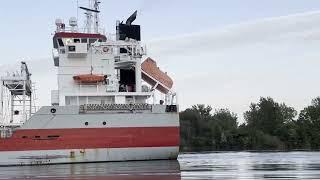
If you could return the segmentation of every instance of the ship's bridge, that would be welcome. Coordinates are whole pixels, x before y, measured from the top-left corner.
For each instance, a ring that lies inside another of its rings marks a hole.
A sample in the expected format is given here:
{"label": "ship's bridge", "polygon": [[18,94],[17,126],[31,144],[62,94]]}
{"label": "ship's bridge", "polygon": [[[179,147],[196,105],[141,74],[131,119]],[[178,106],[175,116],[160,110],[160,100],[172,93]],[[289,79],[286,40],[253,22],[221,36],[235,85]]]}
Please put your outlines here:
{"label": "ship's bridge", "polygon": [[89,43],[89,44],[93,43],[97,41],[101,42],[105,42],[107,39],[105,35],[99,34],[94,34],[75,32],[56,32],[53,38],[53,47],[57,49],[65,46],[67,42],[68,43]]}

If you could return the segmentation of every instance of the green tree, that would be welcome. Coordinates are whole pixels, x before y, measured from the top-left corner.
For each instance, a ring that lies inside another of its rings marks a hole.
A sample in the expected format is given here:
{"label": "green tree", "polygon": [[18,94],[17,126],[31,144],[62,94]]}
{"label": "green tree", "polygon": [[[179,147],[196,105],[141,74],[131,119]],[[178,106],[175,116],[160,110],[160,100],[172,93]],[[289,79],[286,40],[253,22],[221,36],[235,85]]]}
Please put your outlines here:
{"label": "green tree", "polygon": [[316,97],[318,98],[313,99],[310,106],[309,106],[305,108],[300,112],[297,124],[298,128],[297,130],[298,132],[298,142],[300,147],[305,148],[320,149],[320,97]]}
{"label": "green tree", "polygon": [[192,106],[192,109],[191,110],[198,114],[200,116],[200,120],[209,120],[211,118],[211,114],[212,108],[211,106],[206,106],[202,104],[200,104]]}
{"label": "green tree", "polygon": [[196,105],[191,108],[184,110],[180,114],[181,150],[219,150],[234,149],[238,142],[236,139],[237,135],[237,118],[236,114],[232,113],[227,109],[223,109],[217,110],[211,115],[212,107],[210,106],[200,105]]}
{"label": "green tree", "polygon": [[220,110],[216,110],[212,117],[211,124],[211,132],[213,135],[213,140],[215,147],[216,150],[223,149],[228,150],[236,148],[238,146],[236,138],[237,138],[237,126],[238,128],[237,116],[236,114],[231,112],[227,109],[218,109]]}
{"label": "green tree", "polygon": [[244,113],[244,117],[247,124],[247,128],[249,139],[249,148],[256,149],[281,149],[289,146],[286,143],[288,138],[292,138],[288,132],[288,128],[291,127],[290,124],[294,123],[294,118],[297,113],[294,108],[290,107],[283,103],[280,104],[276,102],[270,97],[266,98],[261,97],[258,103],[251,103],[250,110]]}
{"label": "green tree", "polygon": [[211,133],[211,129],[209,125],[211,117],[212,117],[210,113],[212,110],[211,106],[200,105],[196,105],[191,108],[189,108],[184,111],[180,112],[180,119],[181,149],[184,150],[198,150],[210,148],[212,145]]}
{"label": "green tree", "polygon": [[250,110],[244,113],[244,117],[246,122],[249,127],[254,128],[268,134],[273,135],[278,135],[278,134],[280,130],[283,126],[285,124],[293,121],[297,113],[294,108],[286,106],[284,103],[280,104],[276,102],[271,98],[270,97],[266,98],[261,97],[259,102],[255,104],[256,103],[252,103],[250,107]]}

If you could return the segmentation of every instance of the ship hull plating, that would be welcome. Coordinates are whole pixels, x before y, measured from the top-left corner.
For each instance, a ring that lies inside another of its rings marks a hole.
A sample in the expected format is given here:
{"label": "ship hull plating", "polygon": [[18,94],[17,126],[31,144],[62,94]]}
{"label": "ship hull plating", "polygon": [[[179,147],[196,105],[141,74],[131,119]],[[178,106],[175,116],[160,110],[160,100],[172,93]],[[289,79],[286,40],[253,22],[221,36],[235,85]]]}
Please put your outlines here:
{"label": "ship hull plating", "polygon": [[151,109],[132,112],[118,111],[111,111],[108,110],[96,112],[97,111],[84,112],[78,106],[68,107],[44,107],[42,108],[20,128],[15,130],[11,137],[0,139],[0,166],[53,164],[66,163],[102,162],[115,161],[159,160],[173,159],[177,159],[179,148],[180,139],[179,132],[179,122],[178,113],[165,112],[165,106],[155,105]]}
{"label": "ship hull plating", "polygon": [[47,150],[21,151],[6,151],[0,152],[0,166],[13,166],[36,165],[56,164],[77,163],[104,162],[127,161],[154,160],[163,160],[176,159],[179,151],[179,147],[171,146],[173,147],[150,147],[128,148],[107,148],[85,149],[69,149]]}

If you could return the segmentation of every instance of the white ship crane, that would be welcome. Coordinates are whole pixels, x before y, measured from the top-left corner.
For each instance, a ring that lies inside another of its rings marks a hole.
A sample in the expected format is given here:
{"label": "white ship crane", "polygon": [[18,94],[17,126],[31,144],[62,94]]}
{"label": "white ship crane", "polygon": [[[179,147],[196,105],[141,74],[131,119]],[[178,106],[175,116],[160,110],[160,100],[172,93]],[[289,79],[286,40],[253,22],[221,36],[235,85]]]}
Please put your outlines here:
{"label": "white ship crane", "polygon": [[20,72],[13,72],[1,77],[1,90],[0,119],[0,124],[2,127],[9,126],[17,127],[21,126],[24,122],[30,118],[32,114],[35,110],[34,108],[34,104],[33,85],[31,79],[31,73],[29,72],[27,64],[25,62],[21,62]]}

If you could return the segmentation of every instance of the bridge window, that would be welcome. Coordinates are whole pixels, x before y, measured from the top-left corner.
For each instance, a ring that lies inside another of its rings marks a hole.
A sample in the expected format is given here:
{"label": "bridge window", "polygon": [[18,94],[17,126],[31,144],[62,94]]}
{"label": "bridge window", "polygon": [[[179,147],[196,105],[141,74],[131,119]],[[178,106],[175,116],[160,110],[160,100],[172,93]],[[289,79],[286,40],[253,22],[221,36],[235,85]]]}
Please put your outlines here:
{"label": "bridge window", "polygon": [[63,43],[62,39],[58,39],[58,43],[60,47],[64,47],[64,43]]}
{"label": "bridge window", "polygon": [[74,43],[80,43],[80,39],[74,39]]}
{"label": "bridge window", "polygon": [[86,38],[82,38],[81,41],[81,43],[87,43],[88,41],[88,39]]}
{"label": "bridge window", "polygon": [[89,43],[91,44],[97,41],[97,39],[89,39]]}
{"label": "bridge window", "polygon": [[68,51],[71,52],[75,52],[76,51],[76,47],[74,46],[68,46]]}
{"label": "bridge window", "polygon": [[65,49],[60,49],[60,53],[63,54],[65,54]]}

